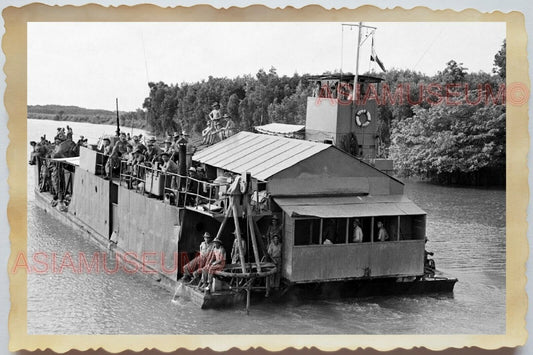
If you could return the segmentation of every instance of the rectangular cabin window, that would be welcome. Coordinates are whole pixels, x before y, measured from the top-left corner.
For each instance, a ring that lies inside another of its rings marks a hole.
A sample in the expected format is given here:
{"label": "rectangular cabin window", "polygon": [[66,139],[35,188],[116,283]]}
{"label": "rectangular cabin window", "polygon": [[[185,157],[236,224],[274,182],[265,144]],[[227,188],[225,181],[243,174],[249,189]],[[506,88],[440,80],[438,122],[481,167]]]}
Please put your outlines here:
{"label": "rectangular cabin window", "polygon": [[361,229],[363,236],[362,242],[371,242],[372,226],[372,217],[356,217],[349,219],[348,238],[348,243],[355,243],[355,231],[356,229],[354,224],[356,219],[359,221],[359,225]]}
{"label": "rectangular cabin window", "polygon": [[411,215],[407,216],[400,216],[400,240],[421,240],[425,238],[425,215]]}
{"label": "rectangular cabin window", "polygon": [[332,244],[342,244],[346,243],[346,228],[347,218],[327,218],[323,219],[322,228],[322,243],[323,245],[327,238]]}
{"label": "rectangular cabin window", "polygon": [[296,219],[295,222],[295,226],[294,237],[295,245],[306,245],[319,244],[320,234],[320,219]]}
{"label": "rectangular cabin window", "polygon": [[[374,242],[387,241],[399,241],[398,229],[399,231],[398,224],[398,216],[375,216],[373,224],[374,231],[373,236],[374,234]],[[384,240],[380,240],[380,235]],[[383,226],[380,228],[379,223]],[[383,227],[384,231],[381,231]]]}

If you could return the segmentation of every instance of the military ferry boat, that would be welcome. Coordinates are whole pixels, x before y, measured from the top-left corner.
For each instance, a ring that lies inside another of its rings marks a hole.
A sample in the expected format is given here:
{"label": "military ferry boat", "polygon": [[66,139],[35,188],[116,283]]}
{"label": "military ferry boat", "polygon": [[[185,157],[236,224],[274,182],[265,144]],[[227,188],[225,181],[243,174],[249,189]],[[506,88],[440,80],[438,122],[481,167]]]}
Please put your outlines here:
{"label": "military ferry boat", "polygon": [[[128,255],[136,262],[153,271],[158,282],[174,292],[174,298],[187,297],[203,308],[221,307],[238,304],[249,306],[252,294],[279,298],[293,292],[302,297],[325,297],[440,292],[452,292],[457,279],[441,276],[426,249],[426,213],[404,195],[404,183],[392,176],[393,162],[380,157],[376,120],[377,103],[371,99],[362,103],[352,97],[353,88],[380,84],[381,78],[361,75],[326,75],[310,78],[317,90],[308,99],[305,125],[270,124],[255,127],[255,132],[236,132],[230,118],[221,115],[215,104],[210,115],[212,126],[204,131],[203,142],[191,143],[185,133],[169,138],[162,151],[153,139],[146,141],[147,148],[134,136],[130,142],[117,128],[117,134],[105,137],[96,145],[87,145],[83,139],[76,145],[60,132],[53,147],[34,142],[35,191],[37,204],[54,217],[84,232],[103,246]],[[142,255],[148,252],[161,256],[161,263],[148,263]],[[336,92],[327,89],[342,87],[347,88]],[[225,118],[229,123],[222,127],[219,122]]]}

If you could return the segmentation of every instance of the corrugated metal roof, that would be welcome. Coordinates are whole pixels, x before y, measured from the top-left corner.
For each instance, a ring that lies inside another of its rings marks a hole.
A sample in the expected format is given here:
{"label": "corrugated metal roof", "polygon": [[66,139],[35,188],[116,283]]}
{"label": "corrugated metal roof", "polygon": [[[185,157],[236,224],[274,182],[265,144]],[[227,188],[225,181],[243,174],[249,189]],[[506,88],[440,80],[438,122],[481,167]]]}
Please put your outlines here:
{"label": "corrugated metal roof", "polygon": [[194,154],[192,160],[237,173],[251,172],[252,176],[260,180],[265,180],[277,173],[330,147],[330,145],[302,140],[259,134],[248,132],[241,132]]}
{"label": "corrugated metal roof", "polygon": [[372,196],[369,195],[365,196],[333,197],[319,197],[273,198],[283,210],[293,217],[305,216],[309,217],[330,218],[345,218],[358,217],[381,216],[416,215],[425,215],[426,213],[406,197],[402,195],[386,195]]}

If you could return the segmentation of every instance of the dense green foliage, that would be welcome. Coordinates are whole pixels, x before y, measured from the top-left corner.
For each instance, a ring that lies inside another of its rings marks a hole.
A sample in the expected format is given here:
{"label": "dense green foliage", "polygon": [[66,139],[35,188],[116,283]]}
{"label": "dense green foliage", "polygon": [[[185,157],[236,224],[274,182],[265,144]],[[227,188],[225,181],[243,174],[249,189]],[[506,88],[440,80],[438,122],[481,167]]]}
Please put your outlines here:
{"label": "dense green foliage", "polygon": [[[384,80],[378,94],[378,131],[386,156],[395,159],[395,169],[402,175],[414,175],[447,183],[463,183],[472,184],[501,183],[505,181],[505,89],[506,41],[495,56],[493,74],[481,72],[471,73],[460,63],[450,60],[442,71],[431,77],[415,71],[393,69],[381,75]],[[231,79],[210,77],[200,82],[168,85],[162,82],[149,83],[150,92],[143,104],[144,111],[139,109],[135,112],[121,113],[121,125],[148,128],[157,135],[184,130],[197,137],[206,126],[208,115],[214,102],[220,103],[222,114],[230,114],[238,130],[250,130],[255,126],[273,122],[296,124],[305,124],[307,97],[312,94],[307,75],[279,76],[273,66],[269,71],[259,70],[255,76],[247,75]],[[115,124],[115,112],[100,110],[87,110],[76,107],[54,106],[28,106],[28,117]]]}
{"label": "dense green foliage", "polygon": [[[502,48],[495,57],[495,76],[484,73],[467,73],[466,68],[452,60],[443,71],[431,78],[423,77],[414,73],[408,73],[413,83],[430,82],[438,88],[432,92],[437,94],[416,105],[406,107],[386,105],[380,108],[390,125],[390,136],[384,138],[390,142],[390,157],[394,159],[396,168],[401,174],[421,176],[443,183],[479,184],[503,184],[505,180],[506,115],[504,90],[505,78],[505,41]],[[395,75],[404,77],[400,80],[406,80],[404,73],[387,73],[387,76]],[[382,135],[389,134],[383,130]]]}
{"label": "dense green foliage", "polygon": [[209,77],[207,81],[177,85],[168,85],[162,82],[156,83],[149,83],[150,95],[145,101],[143,107],[148,111],[148,122],[153,131],[159,134],[181,130],[185,130],[193,133],[200,133],[206,126],[207,117],[214,102],[220,103],[222,114],[227,113],[231,116],[239,130],[250,130],[254,126],[272,122],[295,123],[304,123],[306,99],[310,94],[306,77],[295,74],[291,77],[277,75],[275,68],[271,68],[268,72],[260,69],[255,77],[248,75],[231,79]]}

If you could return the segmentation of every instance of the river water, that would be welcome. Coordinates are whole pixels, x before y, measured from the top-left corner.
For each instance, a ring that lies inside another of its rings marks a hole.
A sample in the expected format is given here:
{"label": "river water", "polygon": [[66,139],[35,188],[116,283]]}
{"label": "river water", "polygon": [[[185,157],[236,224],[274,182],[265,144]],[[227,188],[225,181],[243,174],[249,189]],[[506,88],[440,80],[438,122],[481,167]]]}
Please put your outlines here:
{"label": "river water", "polygon": [[[76,273],[69,269],[59,273],[49,272],[40,274],[30,273],[28,277],[27,329],[29,334],[500,334],[505,333],[505,190],[443,187],[425,183],[407,182],[405,188],[406,195],[428,213],[427,228],[428,241],[427,249],[436,253],[434,257],[438,269],[459,279],[452,295],[430,295],[371,297],[367,298],[276,303],[263,302],[252,304],[250,315],[246,316],[244,307],[221,310],[200,310],[190,302],[173,303],[171,294],[149,278],[140,274],[129,274],[123,271],[115,273]],[[83,253],[89,256],[101,251],[97,245],[83,237],[81,233],[54,220],[34,204],[33,187],[33,169],[28,168],[28,256],[40,253],[63,255]],[[28,120],[28,141],[36,140],[44,133],[52,139],[57,126],[67,124],[62,122],[38,120]],[[112,133],[116,127],[81,123],[68,123],[73,127],[75,140],[82,133],[92,143],[104,132]]]}

